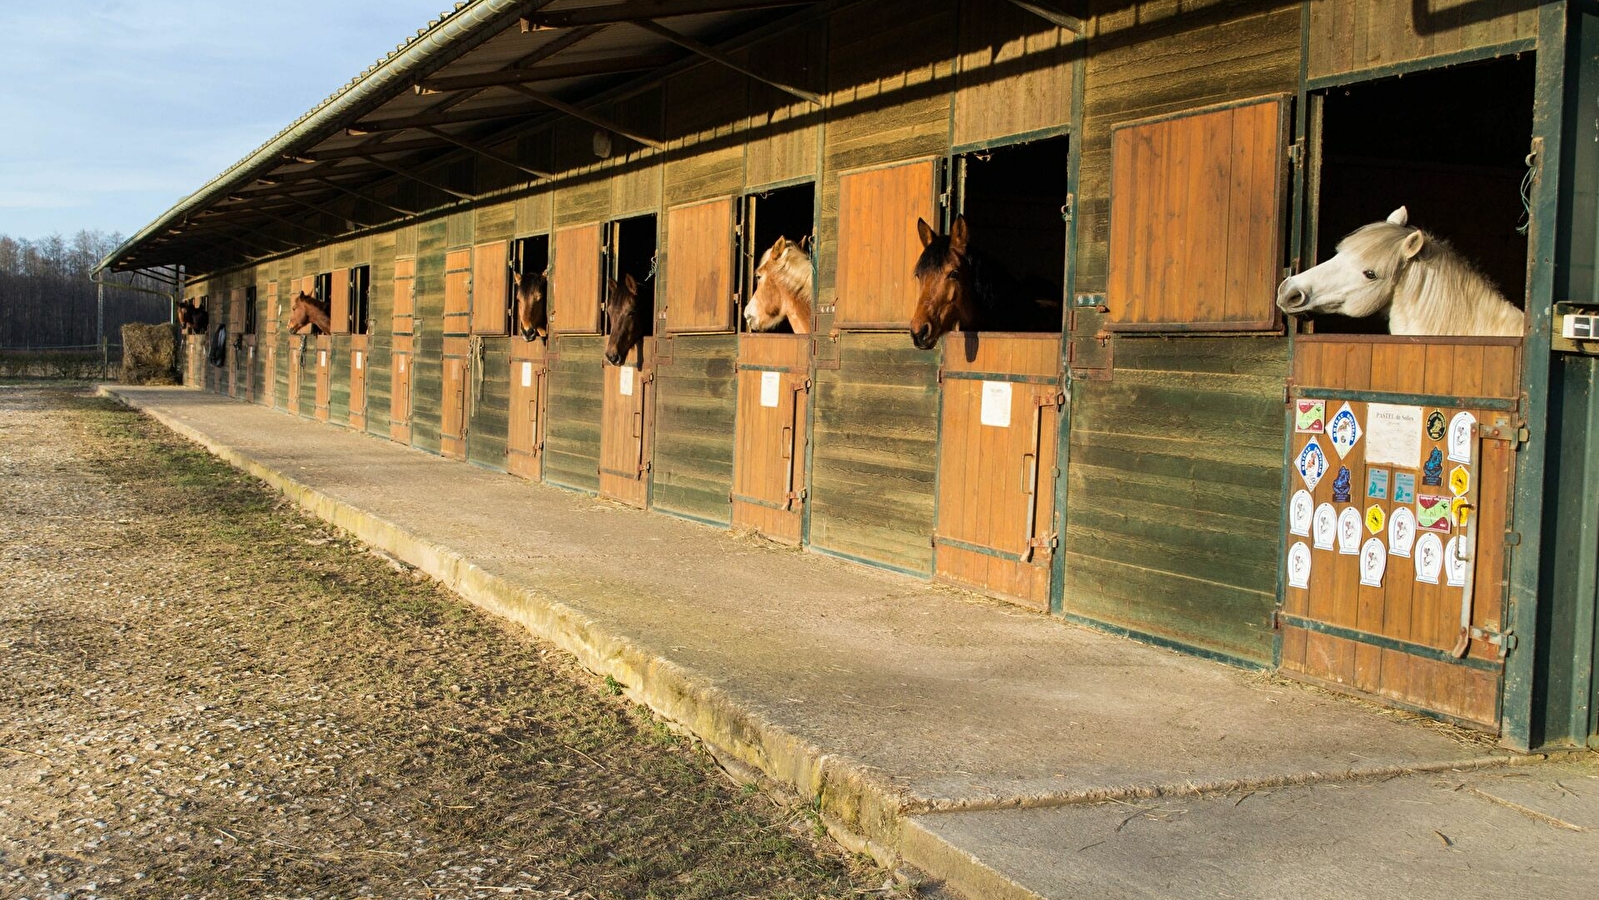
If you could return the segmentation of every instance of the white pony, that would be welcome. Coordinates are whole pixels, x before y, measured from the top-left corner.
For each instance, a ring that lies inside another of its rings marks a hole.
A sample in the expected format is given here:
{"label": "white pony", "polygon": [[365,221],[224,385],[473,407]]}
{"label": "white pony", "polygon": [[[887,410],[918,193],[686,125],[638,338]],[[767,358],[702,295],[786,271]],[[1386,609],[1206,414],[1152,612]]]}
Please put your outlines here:
{"label": "white pony", "polygon": [[1364,318],[1387,310],[1392,335],[1523,336],[1524,314],[1504,298],[1497,288],[1442,240],[1409,225],[1407,208],[1401,206],[1384,221],[1361,227],[1342,239],[1333,258],[1281,282],[1276,303],[1287,314],[1329,313]]}

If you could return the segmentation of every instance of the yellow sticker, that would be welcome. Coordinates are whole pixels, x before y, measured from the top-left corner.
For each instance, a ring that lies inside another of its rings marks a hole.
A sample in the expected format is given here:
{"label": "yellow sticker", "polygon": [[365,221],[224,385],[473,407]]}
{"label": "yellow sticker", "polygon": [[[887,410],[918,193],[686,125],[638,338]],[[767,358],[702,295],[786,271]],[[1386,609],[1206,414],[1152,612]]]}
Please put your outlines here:
{"label": "yellow sticker", "polygon": [[1375,535],[1382,531],[1385,523],[1385,513],[1381,506],[1374,504],[1366,509],[1365,524],[1370,534]]}
{"label": "yellow sticker", "polygon": [[1456,497],[1451,503],[1451,515],[1456,525],[1462,527],[1466,525],[1473,507],[1465,497]]}
{"label": "yellow sticker", "polygon": [[1470,474],[1466,468],[1457,466],[1452,469],[1449,480],[1452,493],[1457,497],[1464,497],[1470,490]]}

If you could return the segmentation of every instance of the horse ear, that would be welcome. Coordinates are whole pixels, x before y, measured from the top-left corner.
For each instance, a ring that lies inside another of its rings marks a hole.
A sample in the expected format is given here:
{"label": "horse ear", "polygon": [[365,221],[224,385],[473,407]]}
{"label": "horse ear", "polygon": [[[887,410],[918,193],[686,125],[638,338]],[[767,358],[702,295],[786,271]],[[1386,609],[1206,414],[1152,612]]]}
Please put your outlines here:
{"label": "horse ear", "polygon": [[1404,205],[1395,210],[1387,217],[1387,221],[1392,224],[1403,226],[1408,225],[1408,209]]}
{"label": "horse ear", "polygon": [[629,273],[624,275],[624,282],[629,292],[636,292],[638,289],[638,285],[634,277]]}
{"label": "horse ear", "polygon": [[607,290],[608,294],[615,294],[619,289],[619,283],[613,278],[607,278]]}
{"label": "horse ear", "polygon": [[522,282],[522,274],[514,268],[512,268],[511,273],[513,284],[518,287],[520,287]]}
{"label": "horse ear", "polygon": [[1406,259],[1413,259],[1423,248],[1425,241],[1424,233],[1419,228],[1406,236],[1401,245],[1401,251]]}
{"label": "horse ear", "polygon": [[779,258],[787,251],[788,243],[785,236],[780,236],[774,244],[772,249],[773,259]]}
{"label": "horse ear", "polygon": [[952,251],[958,254],[964,253],[968,245],[969,233],[967,223],[963,216],[957,216],[952,224],[950,246]]}
{"label": "horse ear", "polygon": [[919,217],[917,222],[918,234],[924,248],[932,243],[932,242],[937,235],[924,219]]}

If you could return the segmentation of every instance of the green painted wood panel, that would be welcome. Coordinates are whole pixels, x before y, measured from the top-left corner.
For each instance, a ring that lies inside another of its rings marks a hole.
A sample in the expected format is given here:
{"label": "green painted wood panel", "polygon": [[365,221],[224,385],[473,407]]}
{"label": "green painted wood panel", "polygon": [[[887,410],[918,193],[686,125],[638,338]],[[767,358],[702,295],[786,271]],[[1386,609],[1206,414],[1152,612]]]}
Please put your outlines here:
{"label": "green painted wood panel", "polygon": [[722,524],[730,524],[736,406],[735,367],[737,335],[680,335],[669,340],[670,362],[657,365],[655,377],[655,428],[652,471],[652,506],[662,510]]}
{"label": "green painted wood panel", "polygon": [[467,431],[467,459],[476,464],[501,471],[507,468],[506,452],[509,418],[510,391],[509,387],[510,359],[509,337],[483,338],[481,356],[472,360],[472,366]]}
{"label": "green painted wood panel", "polygon": [[332,336],[331,343],[329,409],[329,420],[334,424],[347,427],[349,418],[351,385],[350,381],[353,364],[350,336],[341,334]]}
{"label": "green painted wood panel", "polygon": [[386,438],[390,435],[390,412],[392,392],[392,338],[391,331],[397,232],[388,232],[373,239],[369,301],[370,323],[366,367],[367,412],[366,417],[367,432]]}
{"label": "green painted wood panel", "polygon": [[414,283],[415,323],[414,354],[412,362],[412,444],[433,454],[441,451],[440,431],[443,390],[442,376],[444,284],[446,250],[449,238],[448,220],[440,219],[423,224],[417,227],[417,269]]}
{"label": "green painted wood panel", "polygon": [[937,353],[916,350],[905,333],[844,333],[837,343],[839,368],[817,370],[813,440],[810,542],[818,548],[915,572],[931,574],[938,416]]}
{"label": "green painted wood panel", "polygon": [[1116,369],[1112,381],[1077,381],[1074,388],[1067,502],[1065,612],[1246,661],[1270,664],[1274,642],[1269,620],[1275,603],[1283,466],[1283,385],[1288,372],[1287,341],[1266,337],[1117,338],[1114,353]]}
{"label": "green painted wood panel", "polygon": [[551,343],[555,357],[550,367],[544,469],[544,480],[561,486],[597,492],[602,414],[603,375],[603,336],[561,336]]}

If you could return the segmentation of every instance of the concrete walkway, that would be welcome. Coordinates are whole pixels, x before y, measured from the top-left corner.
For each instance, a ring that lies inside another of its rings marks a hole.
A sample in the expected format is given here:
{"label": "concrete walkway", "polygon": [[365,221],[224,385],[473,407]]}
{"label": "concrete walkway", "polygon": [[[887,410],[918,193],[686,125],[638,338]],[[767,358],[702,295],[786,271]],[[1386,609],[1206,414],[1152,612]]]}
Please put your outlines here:
{"label": "concrete walkway", "polygon": [[[1092,631],[922,582],[534,484],[263,408],[189,390],[115,387],[108,390],[283,491],[320,516],[440,579],[468,599],[565,648],[595,672],[614,677],[636,699],[695,732],[732,768],[748,766],[814,799],[839,838],[884,860],[908,863],[974,897],[1084,896],[1081,870],[1119,879],[1131,896],[1162,895],[1137,867],[1139,856],[1075,857],[1064,846],[1147,797],[1209,809],[1205,793],[1288,789],[1319,797],[1312,785],[1503,766],[1511,759],[1484,743],[1371,706]],[[1538,831],[1586,836],[1539,823]],[[1371,858],[1347,861],[1370,874]],[[1599,779],[1587,791],[1599,800]]]}

